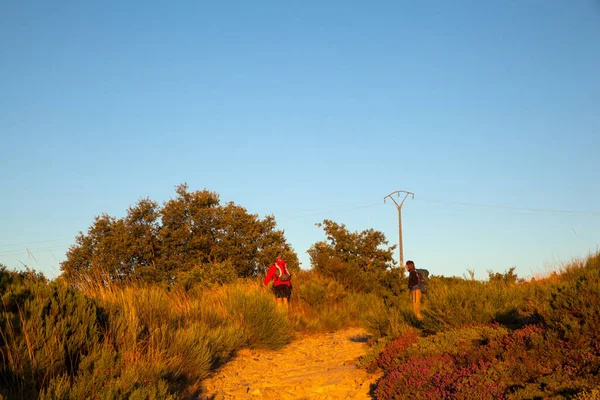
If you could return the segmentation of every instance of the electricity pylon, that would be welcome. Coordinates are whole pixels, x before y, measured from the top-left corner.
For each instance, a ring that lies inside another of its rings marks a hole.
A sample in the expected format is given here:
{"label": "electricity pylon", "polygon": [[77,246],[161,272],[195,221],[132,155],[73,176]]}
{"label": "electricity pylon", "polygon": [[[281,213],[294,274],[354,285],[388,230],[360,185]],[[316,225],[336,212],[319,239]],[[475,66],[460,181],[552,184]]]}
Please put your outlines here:
{"label": "electricity pylon", "polygon": [[[386,202],[386,198],[390,198],[395,204],[397,208],[398,212],[399,239],[399,260],[400,264],[399,266],[401,269],[404,265],[403,251],[402,228],[401,212],[402,206],[404,202],[408,195],[412,195],[412,199],[414,199],[414,193],[400,190],[402,191],[395,191],[391,193],[384,197],[384,203]],[[401,193],[405,194],[400,204],[391,196],[396,193],[399,198]]]}

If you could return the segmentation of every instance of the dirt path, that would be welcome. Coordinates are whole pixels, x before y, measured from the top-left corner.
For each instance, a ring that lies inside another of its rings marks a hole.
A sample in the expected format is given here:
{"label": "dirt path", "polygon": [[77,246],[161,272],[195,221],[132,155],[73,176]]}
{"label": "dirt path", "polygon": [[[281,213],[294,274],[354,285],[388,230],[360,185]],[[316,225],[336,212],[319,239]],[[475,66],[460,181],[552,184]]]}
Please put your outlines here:
{"label": "dirt path", "polygon": [[311,335],[298,339],[279,351],[257,350],[243,350],[212,377],[204,382],[205,396],[200,398],[214,400],[231,399],[372,399],[369,394],[371,385],[378,377],[356,367],[358,357],[364,354],[367,349],[365,331],[358,329],[351,329],[332,333]]}

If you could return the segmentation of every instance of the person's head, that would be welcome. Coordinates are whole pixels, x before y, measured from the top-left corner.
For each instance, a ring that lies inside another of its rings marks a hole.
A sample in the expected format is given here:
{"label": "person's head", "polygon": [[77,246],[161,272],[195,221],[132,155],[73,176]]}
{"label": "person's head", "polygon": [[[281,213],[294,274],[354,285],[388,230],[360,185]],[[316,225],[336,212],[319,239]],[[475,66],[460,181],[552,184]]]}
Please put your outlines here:
{"label": "person's head", "polygon": [[406,269],[410,271],[410,270],[415,269],[415,265],[413,261],[412,260],[408,260],[405,265]]}
{"label": "person's head", "polygon": [[281,260],[282,258],[281,254],[278,254],[276,258],[277,260]]}

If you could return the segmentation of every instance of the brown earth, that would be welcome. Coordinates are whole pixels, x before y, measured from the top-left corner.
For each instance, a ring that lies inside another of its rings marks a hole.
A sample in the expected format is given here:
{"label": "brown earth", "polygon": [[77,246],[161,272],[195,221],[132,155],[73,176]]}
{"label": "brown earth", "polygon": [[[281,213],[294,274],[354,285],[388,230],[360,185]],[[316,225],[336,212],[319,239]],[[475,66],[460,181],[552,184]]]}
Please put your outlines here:
{"label": "brown earth", "polygon": [[354,328],[342,331],[304,336],[278,351],[242,349],[235,358],[220,369],[210,378],[204,381],[204,396],[199,398],[205,400],[242,399],[371,399],[371,385],[380,377],[357,368],[357,359],[367,351],[367,337],[364,330]]}

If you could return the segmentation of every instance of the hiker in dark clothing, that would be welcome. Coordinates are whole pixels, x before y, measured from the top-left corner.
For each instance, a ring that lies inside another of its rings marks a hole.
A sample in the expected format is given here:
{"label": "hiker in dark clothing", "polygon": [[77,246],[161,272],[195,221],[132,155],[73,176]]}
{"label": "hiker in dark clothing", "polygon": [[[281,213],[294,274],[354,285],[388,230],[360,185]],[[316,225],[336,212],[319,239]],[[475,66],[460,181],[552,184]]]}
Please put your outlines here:
{"label": "hiker in dark clothing", "polygon": [[408,284],[409,291],[414,313],[416,317],[420,320],[423,318],[420,311],[421,295],[420,280],[413,261],[410,260],[406,262],[406,268],[409,273]]}

